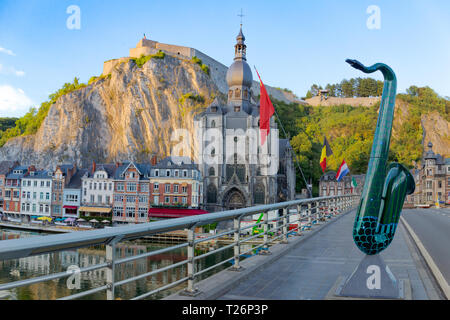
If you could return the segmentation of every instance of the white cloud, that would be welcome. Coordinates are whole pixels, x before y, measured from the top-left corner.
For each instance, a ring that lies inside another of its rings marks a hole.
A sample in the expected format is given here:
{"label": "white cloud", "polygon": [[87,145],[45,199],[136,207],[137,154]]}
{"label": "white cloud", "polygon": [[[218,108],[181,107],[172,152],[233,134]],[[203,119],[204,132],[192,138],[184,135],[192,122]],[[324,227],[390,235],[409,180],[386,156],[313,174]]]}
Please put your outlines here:
{"label": "white cloud", "polygon": [[0,64],[0,74],[9,75],[14,75],[20,77],[21,77],[25,76],[25,72],[20,70],[17,70],[13,67],[4,67],[4,66]]}
{"label": "white cloud", "polygon": [[0,53],[4,53],[11,56],[16,56],[14,52],[8,49],[1,47],[0,48]]}
{"label": "white cloud", "polygon": [[8,85],[0,85],[0,116],[5,117],[14,117],[21,116],[26,113],[33,104],[32,100],[28,97],[22,89],[13,87]]}

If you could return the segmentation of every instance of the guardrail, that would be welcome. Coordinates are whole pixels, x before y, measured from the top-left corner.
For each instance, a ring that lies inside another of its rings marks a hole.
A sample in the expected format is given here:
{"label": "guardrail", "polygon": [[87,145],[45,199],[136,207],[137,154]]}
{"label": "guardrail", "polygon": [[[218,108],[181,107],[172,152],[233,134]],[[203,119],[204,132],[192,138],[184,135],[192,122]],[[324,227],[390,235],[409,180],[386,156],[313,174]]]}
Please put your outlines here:
{"label": "guardrail", "polygon": [[[313,224],[326,220],[355,206],[360,196],[347,196],[325,197],[291,201],[196,216],[100,230],[75,232],[66,234],[0,241],[0,260],[15,259],[97,245],[106,245],[106,262],[80,268],[80,273],[102,269],[106,269],[106,283],[101,286],[61,298],[62,300],[77,299],[105,290],[108,301],[116,298],[115,288],[142,279],[183,266],[187,264],[187,276],[133,298],[133,300],[143,299],[186,282],[187,287],[182,294],[193,296],[199,293],[195,287],[195,280],[201,275],[229,262],[233,261],[232,270],[241,270],[239,263],[242,256],[252,251],[259,250],[259,254],[270,254],[270,245],[277,241],[281,243],[287,243],[290,236],[299,236],[304,229],[311,228]],[[187,242],[138,255],[117,259],[115,255],[115,247],[119,242],[137,239],[147,236],[165,232],[188,229],[188,237]],[[187,247],[187,259],[164,267],[119,281],[115,277],[115,266],[179,249]],[[0,285],[0,290],[7,290],[47,281],[69,277],[73,274],[69,272],[60,272]],[[205,238],[196,239],[195,227],[233,219],[233,227]],[[195,255],[195,247],[200,243],[230,235],[234,238],[233,243],[199,255]],[[196,270],[196,261],[231,248],[233,248],[233,257],[224,260],[202,270]],[[258,223],[243,227],[242,219],[248,216],[262,213],[264,219]],[[241,247],[249,241],[262,236],[262,243],[242,252]],[[255,234],[250,231],[262,227],[263,232]],[[278,211],[274,218],[269,219],[269,212]],[[272,222],[276,222],[273,228],[269,227]]]}

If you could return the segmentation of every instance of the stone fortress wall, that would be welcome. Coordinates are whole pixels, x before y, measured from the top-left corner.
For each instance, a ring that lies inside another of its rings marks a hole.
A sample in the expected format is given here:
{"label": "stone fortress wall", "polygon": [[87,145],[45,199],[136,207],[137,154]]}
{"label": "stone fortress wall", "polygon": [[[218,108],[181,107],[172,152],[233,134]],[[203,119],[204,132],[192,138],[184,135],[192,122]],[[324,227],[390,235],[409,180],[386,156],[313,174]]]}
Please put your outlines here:
{"label": "stone fortress wall", "polygon": [[[146,56],[155,54],[160,50],[167,54],[184,59],[191,59],[195,56],[202,60],[203,64],[208,65],[210,69],[210,76],[219,89],[223,94],[227,95],[228,91],[228,86],[226,82],[226,74],[228,70],[228,67],[207,55],[196,49],[182,46],[161,43],[151,40],[143,39],[140,40],[135,48],[130,49],[130,56],[125,58],[115,59],[104,62],[103,72],[102,75],[106,75],[112,72],[115,66],[132,58],[138,58],[143,55]],[[305,102],[296,97],[294,94],[265,85],[267,91],[273,98],[288,103],[295,102],[305,104]],[[260,93],[260,83],[254,80],[252,87],[253,95],[257,97]]]}

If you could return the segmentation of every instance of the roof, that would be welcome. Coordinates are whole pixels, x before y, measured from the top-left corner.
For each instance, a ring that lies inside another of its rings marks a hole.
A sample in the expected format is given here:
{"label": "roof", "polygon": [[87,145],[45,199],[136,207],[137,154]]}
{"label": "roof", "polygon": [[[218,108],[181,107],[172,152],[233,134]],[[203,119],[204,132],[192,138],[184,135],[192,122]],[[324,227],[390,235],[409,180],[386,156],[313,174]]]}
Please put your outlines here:
{"label": "roof", "polygon": [[79,169],[71,178],[67,186],[65,186],[65,188],[72,189],[80,189],[82,184],[81,178],[84,176],[87,171],[87,169]]}
{"label": "roof", "polygon": [[[23,178],[23,176],[27,173],[28,169],[28,167],[24,166],[17,166],[12,169],[11,173],[6,176],[6,179],[19,179]],[[22,170],[23,172],[22,174],[18,174],[12,173],[17,170]]]}
{"label": "roof", "polygon": [[120,176],[127,170],[130,165],[134,165],[136,167],[140,174],[140,180],[148,180],[150,175],[150,171],[152,166],[148,163],[142,164],[131,162],[126,162],[128,163],[124,163],[118,167],[114,174],[114,179],[117,180],[121,180],[124,178]]}
{"label": "roof", "polygon": [[0,174],[7,174],[11,171],[13,167],[18,165],[18,163],[14,161],[1,161],[0,164]]}
{"label": "roof", "polygon": [[38,171],[34,171],[34,175],[31,175],[31,171],[30,174],[26,176],[26,179],[52,179],[52,175],[50,175],[48,174],[52,172],[51,171],[45,170],[42,170]]}
{"label": "roof", "polygon": [[194,209],[162,208],[150,208],[149,211],[149,217],[162,218],[178,218],[192,216],[201,215],[210,213],[204,210]]}
{"label": "roof", "polygon": [[[116,164],[96,164],[96,171],[105,171],[108,175],[108,177],[114,177],[117,167]],[[92,177],[93,175],[93,171],[92,173],[93,167],[92,165],[91,165],[86,172],[88,175],[88,177]]]}
{"label": "roof", "polygon": [[178,169],[197,169],[197,165],[193,163],[191,159],[188,157],[166,157],[154,166],[153,165],[154,168],[163,169],[173,168]]}

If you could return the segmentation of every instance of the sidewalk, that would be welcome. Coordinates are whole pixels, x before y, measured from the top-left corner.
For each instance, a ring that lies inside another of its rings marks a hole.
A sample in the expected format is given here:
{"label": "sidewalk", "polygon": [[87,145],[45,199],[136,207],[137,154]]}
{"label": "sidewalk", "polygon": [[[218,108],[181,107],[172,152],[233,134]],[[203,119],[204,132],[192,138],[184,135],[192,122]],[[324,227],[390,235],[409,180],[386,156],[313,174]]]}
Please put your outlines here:
{"label": "sidewalk", "polygon": [[[277,245],[272,247],[273,255],[264,257],[260,256],[243,261],[242,265],[247,269],[241,272],[224,271],[201,282],[197,285],[204,293],[193,299],[246,300],[256,300],[260,299],[273,300],[323,300],[334,286],[340,277],[348,278],[365,255],[353,244],[352,229],[356,211],[337,217],[327,225],[317,227],[301,238],[290,238],[290,245]],[[433,285],[429,274],[403,226],[400,224],[392,244],[380,254],[398,280],[409,280],[413,300],[439,299],[439,295]],[[170,299],[186,299],[174,294]],[[232,287],[230,283],[233,278],[239,278]],[[215,296],[207,293],[215,290]],[[220,286],[226,287],[221,293]],[[257,263],[264,266],[256,267]]]}

